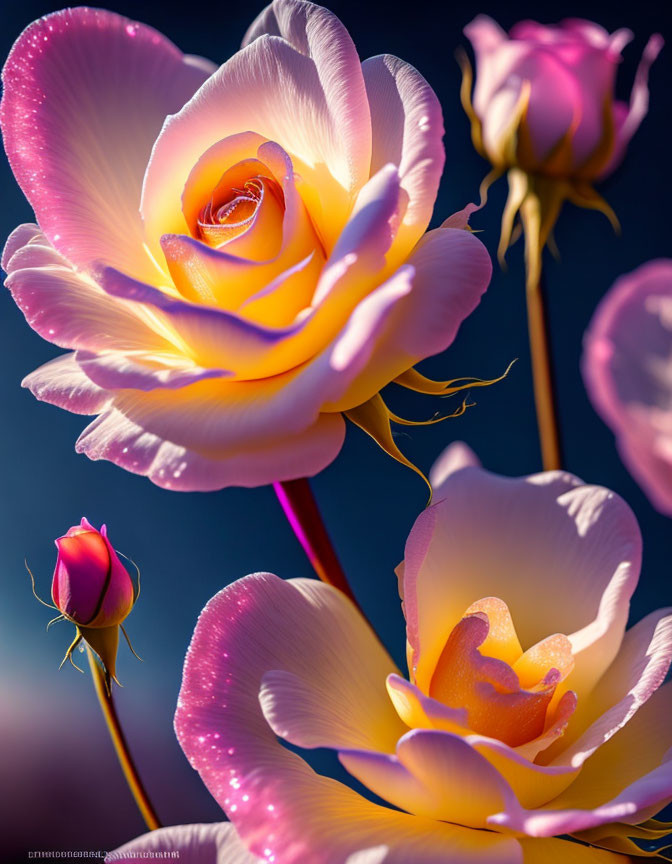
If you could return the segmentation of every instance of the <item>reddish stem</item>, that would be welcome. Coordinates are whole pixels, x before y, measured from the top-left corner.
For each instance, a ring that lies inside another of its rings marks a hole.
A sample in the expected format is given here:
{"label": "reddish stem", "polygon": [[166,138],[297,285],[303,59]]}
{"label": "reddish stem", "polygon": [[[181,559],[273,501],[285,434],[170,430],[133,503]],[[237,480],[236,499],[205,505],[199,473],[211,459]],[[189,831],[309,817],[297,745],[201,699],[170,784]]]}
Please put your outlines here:
{"label": "reddish stem", "polygon": [[273,483],[277,497],[294,532],[316,573],[321,580],[341,590],[359,607],[332,544],[323,521],[317,504],[307,478]]}

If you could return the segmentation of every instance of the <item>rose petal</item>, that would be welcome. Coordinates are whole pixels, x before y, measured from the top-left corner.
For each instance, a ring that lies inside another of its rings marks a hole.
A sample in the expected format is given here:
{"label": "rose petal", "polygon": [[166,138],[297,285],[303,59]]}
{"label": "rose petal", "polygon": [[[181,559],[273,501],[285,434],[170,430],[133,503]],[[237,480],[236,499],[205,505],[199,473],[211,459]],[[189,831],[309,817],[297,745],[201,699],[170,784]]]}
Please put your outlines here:
{"label": "rose petal", "polygon": [[543,761],[558,764],[580,765],[600,747],[629,722],[664,681],[672,659],[672,609],[667,608],[651,613],[626,632],[620,651],[614,661],[586,700],[580,701],[571,728],[565,738],[544,755]]}
{"label": "rose petal", "polygon": [[340,415],[322,414],[307,428],[294,435],[278,436],[268,443],[256,445],[238,443],[234,449],[202,452],[171,442],[147,431],[114,408],[109,408],[84,430],[77,441],[76,450],[94,460],[108,459],[128,471],[146,476],[158,486],[176,491],[212,491],[231,486],[253,487],[317,474],[333,461],[341,449],[345,434],[345,423]]}
{"label": "rose petal", "polygon": [[34,22],[22,34],[13,47],[3,71],[4,90],[0,115],[4,142],[12,169],[50,242],[74,264],[85,268],[98,258],[140,278],[155,279],[159,273],[143,249],[143,232],[138,212],[142,180],[152,146],[166,116],[180,109],[214,69],[200,59],[195,63],[155,30],[108,11],[80,7],[56,12]]}
{"label": "rose petal", "polygon": [[[160,241],[173,281],[185,298],[233,311],[243,310],[246,318],[278,327],[289,325],[300,311],[310,305],[324,259],[319,242],[303,202],[297,191],[292,163],[282,148],[249,132],[226,139],[212,148],[199,162],[212,159],[216,165],[195,168],[191,173],[211,173],[209,177],[198,179],[210,189],[223,170],[219,145],[228,145],[235,139],[253,137],[255,146],[251,151],[266,171],[273,175],[282,189],[284,198],[283,239],[280,251],[269,260],[254,260],[244,257],[229,244],[221,248],[213,248],[194,238],[176,234],[165,234]],[[183,198],[183,207],[188,214],[199,206],[197,201],[192,205],[187,197],[190,177]]]}
{"label": "rose petal", "polygon": [[444,132],[441,107],[435,93],[420,73],[409,64],[390,55],[381,55],[364,61],[362,67],[371,114],[373,148],[371,163],[371,175],[388,162],[398,166],[401,186],[408,196],[408,205],[395,242],[395,253],[401,261],[415,244],[429,224],[445,159],[445,155],[442,139]]}
{"label": "rose petal", "polygon": [[556,834],[573,833],[613,821],[639,822],[651,817],[672,798],[672,765],[670,749],[671,741],[669,718],[672,707],[672,684],[667,684],[658,690],[621,731],[594,753],[572,785],[546,807],[536,810],[518,809],[506,814],[498,814],[490,819],[492,825],[522,832],[531,836],[546,837]]}
{"label": "rose petal", "polygon": [[[142,320],[142,314],[109,297],[86,275],[75,270],[66,263],[53,248],[42,233],[25,233],[21,225],[7,242],[6,253],[11,250],[11,256],[5,263],[8,274],[5,283],[30,326],[47,340],[62,347],[94,350],[101,349],[134,350],[169,350],[171,345]],[[29,241],[16,248],[27,237]]]}
{"label": "rose petal", "polygon": [[[499,773],[462,737],[446,732],[434,730],[414,730],[401,737],[394,755],[364,750],[341,750],[339,758],[344,767],[369,789],[401,809],[419,816],[479,828],[485,827],[488,816],[503,807],[511,793]],[[469,795],[464,794],[465,787],[469,789]]]}
{"label": "rose petal", "polygon": [[664,42],[663,37],[656,33],[648,40],[635,76],[629,104],[619,103],[614,104],[614,117],[616,129],[616,138],[613,151],[607,164],[601,172],[601,178],[605,177],[617,168],[623,157],[628,144],[648,112],[649,97],[648,82],[649,69],[662,49]]}
{"label": "rose petal", "polygon": [[445,449],[434,463],[430,471],[429,477],[433,492],[433,502],[438,503],[445,495],[444,485],[452,473],[467,467],[480,467],[480,460],[466,443],[459,441],[452,443]]}
{"label": "rose petal", "polygon": [[79,532],[74,536],[66,535],[55,540],[58,550],[58,558],[52,586],[52,596],[55,603],[63,613],[83,624],[87,624],[92,621],[104,592],[111,563],[108,545],[97,530]]}
{"label": "rose petal", "polygon": [[169,353],[149,352],[128,352],[107,351],[96,354],[85,351],[76,351],[75,361],[93,383],[108,390],[121,389],[151,390],[158,388],[179,389],[204,380],[230,377],[230,373],[223,369],[201,367],[184,358]]}
{"label": "rose petal", "polygon": [[[401,278],[405,271],[410,289],[400,299],[386,329],[382,332],[375,349],[371,345],[370,358],[366,366],[339,400],[329,403],[330,410],[345,410],[363,403],[393,379],[420,360],[443,351],[452,343],[463,320],[475,309],[490,280],[492,265],[486,249],[474,235],[462,230],[441,228],[427,233],[409,259],[409,268],[402,268],[390,283]],[[369,298],[358,307],[363,311]]]}
{"label": "rose petal", "polygon": [[71,353],[56,358],[43,365],[24,378],[22,386],[28,388],[37,399],[78,414],[92,415],[103,411],[110,400],[110,394],[93,383],[85,374],[75,360],[75,354]]}
{"label": "rose petal", "polygon": [[121,860],[135,864],[146,862],[148,858],[171,857],[179,857],[181,864],[254,864],[263,860],[251,854],[237,836],[234,826],[227,823],[213,823],[165,827],[149,832],[125,844],[114,851],[114,857],[106,857],[105,861],[116,861]]}
{"label": "rose petal", "polygon": [[574,842],[560,839],[519,838],[519,843],[523,853],[523,864],[565,864],[569,861],[573,864],[624,864],[624,857],[602,849],[580,845]]}
{"label": "rose petal", "polygon": [[[312,362],[284,374],[256,381],[204,380],[177,391],[155,390],[144,393],[133,391],[120,392],[116,398],[116,406],[130,420],[150,433],[188,448],[206,453],[229,453],[240,447],[270,446],[281,433],[287,437],[298,434],[314,423],[325,405],[340,398],[354,378],[364,370],[381,339],[397,316],[397,303],[411,290],[410,273],[403,269],[358,306],[337,338]],[[193,314],[197,326],[214,324],[211,343],[219,352],[224,350],[216,342],[220,320],[226,314],[203,307],[190,307],[188,314]],[[236,333],[247,327],[253,339],[257,339],[258,329],[238,320]],[[177,324],[191,326],[191,319],[179,318]]]}
{"label": "rose petal", "polygon": [[672,260],[662,259],[650,262],[618,280],[597,308],[586,335],[583,362],[583,375],[589,395],[596,409],[615,433],[624,460],[655,506],[663,512],[672,514],[672,415],[670,411],[672,396],[669,371],[672,353]]}

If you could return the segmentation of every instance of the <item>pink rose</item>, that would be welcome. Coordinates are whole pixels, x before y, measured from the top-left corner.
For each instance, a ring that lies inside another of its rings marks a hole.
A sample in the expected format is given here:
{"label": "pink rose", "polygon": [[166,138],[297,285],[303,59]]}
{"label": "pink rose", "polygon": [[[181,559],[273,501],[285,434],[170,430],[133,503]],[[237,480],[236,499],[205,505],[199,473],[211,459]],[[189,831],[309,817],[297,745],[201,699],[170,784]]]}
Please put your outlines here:
{"label": "pink rose", "polygon": [[588,393],[596,409],[615,434],[619,451],[625,463],[657,509],[672,516],[672,260],[661,259],[646,264],[618,280],[598,306],[585,337],[583,372]]}
{"label": "pink rose", "polygon": [[[663,684],[672,658],[672,609],[658,609],[626,630],[641,563],[641,536],[632,510],[616,495],[561,471],[520,478],[501,477],[482,470],[464,445],[450,448],[433,470],[436,503],[421,513],[411,531],[398,575],[406,621],[407,673],[403,675],[352,603],[338,590],[313,580],[283,580],[265,572],[248,576],[221,590],[201,612],[186,659],[174,727],[185,753],[235,827],[191,826],[141,838],[124,850],[182,848],[195,861],[212,861],[217,848],[225,861],[283,864],[438,864],[604,863],[629,860],[600,849],[568,842],[566,836],[636,856],[632,837],[654,839],[668,830],[649,819],[672,798],[672,683]],[[328,748],[361,786],[355,788],[315,772],[300,755],[314,748]],[[363,787],[376,797],[375,803],[357,790]]]}
{"label": "pink rose", "polygon": [[623,48],[632,38],[631,31],[621,29],[611,35],[596,23],[573,18],[555,26],[545,26],[528,20],[514,26],[508,35],[489,17],[480,15],[464,29],[475,51],[477,71],[473,102],[477,125],[477,144],[494,166],[503,170],[517,166],[527,172],[592,180],[610,173],[620,161],[627,145],[648,110],[648,71],[663,45],[663,38],[657,34],[650,38],[637,72],[629,105],[614,98],[616,72]]}
{"label": "pink rose", "polygon": [[63,662],[69,660],[75,665],[71,655],[82,640],[97,654],[104,668],[108,689],[111,679],[116,681],[116,660],[120,628],[130,645],[130,641],[122,624],[133,608],[139,589],[139,583],[134,582],[108,539],[106,525],[99,531],[83,517],[80,525],[71,527],[64,535],[55,541],[58,552],[52,583],[52,597],[55,607],[61,614],[56,620],[64,619],[76,624],[76,636],[66,652]]}
{"label": "pink rose", "polygon": [[446,349],[488,285],[492,266],[484,246],[468,231],[444,226],[426,234],[444,162],[442,114],[434,91],[412,66],[386,54],[361,63],[346,29],[330,11],[301,0],[275,0],[250,27],[241,50],[221,66],[185,55],[155,30],[106,11],[76,7],[36,20],[18,39],[5,66],[1,119],[5,145],[13,171],[35,212],[38,225],[20,225],[8,240],[3,259],[7,284],[30,325],[46,339],[72,351],[29,375],[24,383],[40,399],[77,413],[97,415],[78,440],[77,449],[93,459],[108,459],[169,489],[206,490],[232,485],[251,486],[316,474],[337,456],[345,435],[344,418],[421,359]]}
{"label": "pink rose", "polygon": [[59,552],[52,582],[52,597],[55,605],[67,619],[79,625],[92,628],[108,627],[119,624],[130,614],[135,598],[135,589],[130,576],[108,539],[105,524],[99,532],[83,517],[80,525],[70,528],[66,534],[55,541]]}

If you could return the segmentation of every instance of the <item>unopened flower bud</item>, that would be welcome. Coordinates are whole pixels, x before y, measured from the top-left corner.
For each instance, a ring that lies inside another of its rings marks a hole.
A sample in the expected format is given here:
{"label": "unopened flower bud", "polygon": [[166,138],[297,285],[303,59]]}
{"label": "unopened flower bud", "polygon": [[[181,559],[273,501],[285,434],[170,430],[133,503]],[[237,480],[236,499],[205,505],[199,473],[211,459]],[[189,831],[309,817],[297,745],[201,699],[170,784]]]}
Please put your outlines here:
{"label": "unopened flower bud", "polygon": [[[68,649],[61,665],[67,660],[75,665],[71,655],[82,640],[96,653],[104,669],[106,685],[109,691],[110,680],[116,680],[116,660],[120,628],[124,634],[130,648],[134,652],[122,623],[131,611],[140,588],[132,578],[108,539],[105,524],[98,530],[83,517],[80,525],[71,527],[66,534],[56,540],[58,555],[52,582],[53,607],[61,614],[50,623],[64,619],[76,624],[76,636]],[[31,573],[34,594],[44,605],[51,606],[36,595],[34,580]]]}
{"label": "unopened flower bud", "polygon": [[52,597],[55,605],[67,619],[80,626],[90,628],[104,628],[120,624],[131,611],[134,601],[135,590],[132,579],[108,539],[105,525],[98,531],[83,517],[80,525],[71,527],[66,534],[55,541],[58,549],[58,557],[52,582]]}

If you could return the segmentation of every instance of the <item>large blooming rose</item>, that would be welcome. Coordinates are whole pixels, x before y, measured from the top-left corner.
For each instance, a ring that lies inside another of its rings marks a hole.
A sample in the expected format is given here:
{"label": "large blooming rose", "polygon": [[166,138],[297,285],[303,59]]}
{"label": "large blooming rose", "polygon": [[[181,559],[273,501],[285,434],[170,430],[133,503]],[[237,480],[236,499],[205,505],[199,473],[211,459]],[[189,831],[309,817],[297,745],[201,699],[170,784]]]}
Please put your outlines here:
{"label": "large blooming rose", "polygon": [[662,259],[650,262],[618,280],[598,307],[586,335],[583,371],[588,392],[596,409],[615,433],[620,454],[628,468],[644,489],[652,502],[661,511],[672,516],[672,260]]}
{"label": "large blooming rose", "polygon": [[[414,67],[386,54],[361,63],[347,31],[331,12],[302,0],[276,0],[253,22],[240,51],[221,67],[184,55],[156,31],[105,11],[80,8],[58,12],[33,23],[16,42],[5,67],[1,117],[5,146],[16,177],[35,211],[38,225],[21,225],[9,238],[3,258],[7,284],[31,326],[52,343],[74,350],[30,374],[24,383],[39,398],[78,413],[99,415],[80,437],[76,448],[94,459],[106,458],[163,486],[183,490],[257,484],[314,474],[335,458],[344,440],[344,413],[376,434],[389,420],[377,392],[420,359],[446,349],[487,286],[491,264],[482,243],[467,231],[445,226],[422,236],[429,222],[444,161],[442,115],[435,93]],[[424,379],[411,373],[400,382],[421,389]]]}
{"label": "large blooming rose", "polygon": [[[194,861],[213,861],[218,842],[230,844],[231,860],[300,864],[372,864],[610,864],[625,860],[615,853],[559,839],[562,834],[636,856],[641,851],[629,837],[655,838],[664,828],[649,818],[672,798],[672,683],[661,687],[672,657],[672,609],[653,612],[626,632],[629,602],[640,572],[641,540],[636,520],[627,505],[613,493],[557,471],[514,480],[493,475],[477,467],[466,448],[449,450],[433,473],[439,501],[420,515],[410,534],[399,576],[407,627],[408,678],[402,675],[350,601],[335,589],[317,582],[254,574],[232,584],[212,599],[200,616],[186,660],[175,726],[185,753],[237,829],[238,842],[229,828],[192,826],[141,839],[129,848],[167,848],[183,839]],[[296,748],[331,748],[354,779],[397,810],[374,802],[344,784],[313,772]]]}

